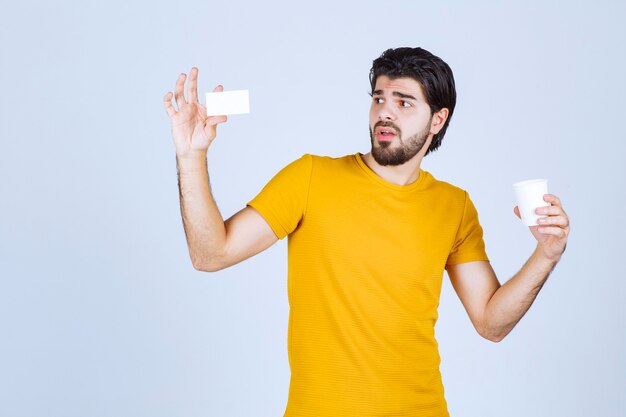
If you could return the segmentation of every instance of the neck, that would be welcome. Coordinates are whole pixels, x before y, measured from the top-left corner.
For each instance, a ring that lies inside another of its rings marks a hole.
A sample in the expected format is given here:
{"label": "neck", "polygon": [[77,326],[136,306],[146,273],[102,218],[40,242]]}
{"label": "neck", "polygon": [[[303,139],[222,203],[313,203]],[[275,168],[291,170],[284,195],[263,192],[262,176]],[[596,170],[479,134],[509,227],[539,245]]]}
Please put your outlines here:
{"label": "neck", "polygon": [[370,152],[362,156],[364,163],[376,174],[383,179],[391,183],[402,186],[411,184],[419,178],[419,173],[421,162],[423,158],[422,152],[420,152],[411,159],[403,164],[395,166],[384,166],[377,163]]}

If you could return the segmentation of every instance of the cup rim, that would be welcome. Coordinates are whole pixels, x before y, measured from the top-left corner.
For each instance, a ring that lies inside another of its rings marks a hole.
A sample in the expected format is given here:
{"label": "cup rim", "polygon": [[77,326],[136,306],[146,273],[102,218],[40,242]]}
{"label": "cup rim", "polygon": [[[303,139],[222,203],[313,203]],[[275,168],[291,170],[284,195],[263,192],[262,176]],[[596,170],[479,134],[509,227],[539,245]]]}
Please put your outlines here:
{"label": "cup rim", "polygon": [[530,184],[543,182],[547,182],[547,180],[545,179],[533,179],[529,180],[526,180],[518,182],[513,184],[513,187],[518,187],[525,186]]}

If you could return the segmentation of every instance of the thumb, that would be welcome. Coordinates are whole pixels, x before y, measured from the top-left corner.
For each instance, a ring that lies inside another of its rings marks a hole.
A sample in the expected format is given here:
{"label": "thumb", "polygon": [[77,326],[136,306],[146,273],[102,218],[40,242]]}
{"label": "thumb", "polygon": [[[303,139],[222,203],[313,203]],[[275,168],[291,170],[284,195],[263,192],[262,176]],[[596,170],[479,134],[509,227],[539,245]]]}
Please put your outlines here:
{"label": "thumb", "polygon": [[518,206],[515,206],[514,208],[514,212],[517,217],[521,219],[521,217]]}
{"label": "thumb", "polygon": [[227,116],[225,115],[221,115],[223,116],[212,116],[207,119],[208,124],[209,126],[216,125],[221,123],[225,123],[227,120]]}

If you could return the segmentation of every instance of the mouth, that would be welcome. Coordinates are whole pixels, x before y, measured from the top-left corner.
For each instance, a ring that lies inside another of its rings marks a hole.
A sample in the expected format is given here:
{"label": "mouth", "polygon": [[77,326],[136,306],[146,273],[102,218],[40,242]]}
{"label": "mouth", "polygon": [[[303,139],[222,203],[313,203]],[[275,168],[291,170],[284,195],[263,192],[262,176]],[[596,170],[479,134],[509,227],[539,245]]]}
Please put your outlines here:
{"label": "mouth", "polygon": [[375,131],[375,135],[378,141],[390,141],[394,139],[397,135],[395,129],[394,129],[390,127],[378,127]]}

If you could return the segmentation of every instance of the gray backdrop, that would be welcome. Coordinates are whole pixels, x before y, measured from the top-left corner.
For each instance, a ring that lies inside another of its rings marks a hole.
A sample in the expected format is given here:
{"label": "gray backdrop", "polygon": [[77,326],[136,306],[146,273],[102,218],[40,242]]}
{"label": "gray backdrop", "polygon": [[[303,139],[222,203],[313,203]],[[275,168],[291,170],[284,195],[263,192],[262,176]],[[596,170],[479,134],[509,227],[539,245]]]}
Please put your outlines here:
{"label": "gray backdrop", "polygon": [[1,103],[0,195],[0,416],[282,416],[288,394],[286,259],[286,239],[254,258],[217,274],[198,273],[191,267],[180,217],[173,141],[162,101],[180,73],[199,66],[201,95],[221,82],[227,90],[250,89],[252,111],[221,126],[208,158],[214,193],[225,218],[242,208],[280,168],[305,153],[336,156],[369,150],[367,76],[372,60],[388,47],[421,46],[446,60],[454,72],[460,99],[441,149],[425,159],[422,167],[441,179],[468,190],[479,212],[489,256],[501,283],[517,272],[534,248],[535,240],[514,214],[513,182],[544,176],[571,216],[572,231],[566,253],[527,314],[506,339],[497,345],[481,338],[474,330],[445,273],[436,333],[442,358],[441,369],[451,415],[460,417],[513,416],[625,416],[626,375],[624,326],[623,197],[625,134],[621,124],[626,94],[624,48],[626,7],[619,1],[571,2],[565,8],[544,2],[265,2],[65,1],[3,4],[0,71],[5,96]]}

